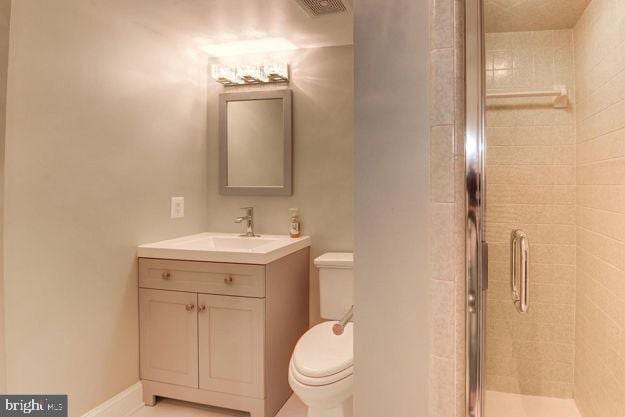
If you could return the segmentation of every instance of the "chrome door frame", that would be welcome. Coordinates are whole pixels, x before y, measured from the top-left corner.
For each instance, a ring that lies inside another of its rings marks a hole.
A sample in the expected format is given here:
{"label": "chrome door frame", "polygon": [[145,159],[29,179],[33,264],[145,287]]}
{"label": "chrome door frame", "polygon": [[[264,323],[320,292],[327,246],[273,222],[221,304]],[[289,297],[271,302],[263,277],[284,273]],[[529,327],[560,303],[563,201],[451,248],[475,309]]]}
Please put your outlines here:
{"label": "chrome door frame", "polygon": [[484,380],[486,292],[488,284],[488,247],[485,240],[484,225],[486,186],[484,169],[485,157],[485,94],[483,0],[465,0],[465,80],[466,106],[465,161],[465,201],[466,227],[465,232],[466,280],[466,417],[484,417]]}

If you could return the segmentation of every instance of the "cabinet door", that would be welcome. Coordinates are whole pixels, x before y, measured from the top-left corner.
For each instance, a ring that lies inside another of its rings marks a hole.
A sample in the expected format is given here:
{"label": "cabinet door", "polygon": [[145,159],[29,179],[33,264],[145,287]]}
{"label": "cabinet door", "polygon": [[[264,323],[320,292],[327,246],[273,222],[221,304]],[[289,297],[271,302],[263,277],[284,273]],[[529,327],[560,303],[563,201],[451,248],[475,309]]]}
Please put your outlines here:
{"label": "cabinet door", "polygon": [[208,295],[199,294],[198,299],[199,311],[198,315],[199,355],[199,385],[201,389],[260,398],[264,398],[264,333],[265,299]]}
{"label": "cabinet door", "polygon": [[198,388],[197,294],[191,293],[144,289],[140,289],[139,295],[140,311],[140,368],[141,378],[149,380]]}

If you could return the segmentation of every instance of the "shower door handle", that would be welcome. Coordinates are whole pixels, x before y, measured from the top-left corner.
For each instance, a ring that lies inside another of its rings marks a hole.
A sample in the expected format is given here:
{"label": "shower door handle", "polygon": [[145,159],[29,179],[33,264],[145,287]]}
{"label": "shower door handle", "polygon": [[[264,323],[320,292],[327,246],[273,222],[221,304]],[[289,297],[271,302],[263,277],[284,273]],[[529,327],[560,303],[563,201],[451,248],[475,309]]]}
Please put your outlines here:
{"label": "shower door handle", "polygon": [[513,302],[519,313],[524,314],[528,312],[529,308],[529,242],[526,233],[521,230],[513,230],[511,240],[511,290]]}

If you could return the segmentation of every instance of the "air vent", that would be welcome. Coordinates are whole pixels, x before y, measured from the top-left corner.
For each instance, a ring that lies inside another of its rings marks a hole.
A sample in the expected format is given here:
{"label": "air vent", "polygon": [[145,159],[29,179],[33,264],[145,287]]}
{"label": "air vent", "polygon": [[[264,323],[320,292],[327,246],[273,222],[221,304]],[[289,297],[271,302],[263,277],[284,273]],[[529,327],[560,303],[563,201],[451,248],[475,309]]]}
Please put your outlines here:
{"label": "air vent", "polygon": [[346,12],[349,10],[348,5],[345,0],[297,0],[301,7],[312,17],[319,17],[328,15],[333,14]]}

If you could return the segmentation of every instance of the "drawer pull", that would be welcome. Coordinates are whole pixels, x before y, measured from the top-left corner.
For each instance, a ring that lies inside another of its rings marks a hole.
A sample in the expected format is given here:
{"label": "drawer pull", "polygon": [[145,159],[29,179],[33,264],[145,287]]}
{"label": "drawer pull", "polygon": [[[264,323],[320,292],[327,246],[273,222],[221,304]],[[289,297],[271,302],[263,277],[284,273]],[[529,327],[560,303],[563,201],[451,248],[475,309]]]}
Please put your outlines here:
{"label": "drawer pull", "polygon": [[206,310],[206,306],[204,305],[200,305],[198,308],[198,312],[200,312],[200,313],[205,311]]}
{"label": "drawer pull", "polygon": [[163,280],[169,280],[171,277],[171,273],[169,272],[163,272],[161,276]]}
{"label": "drawer pull", "polygon": [[233,278],[230,276],[228,276],[224,278],[224,283],[229,285],[233,283]]}
{"label": "drawer pull", "polygon": [[185,307],[188,312],[192,311],[195,307],[193,304],[187,304]]}

